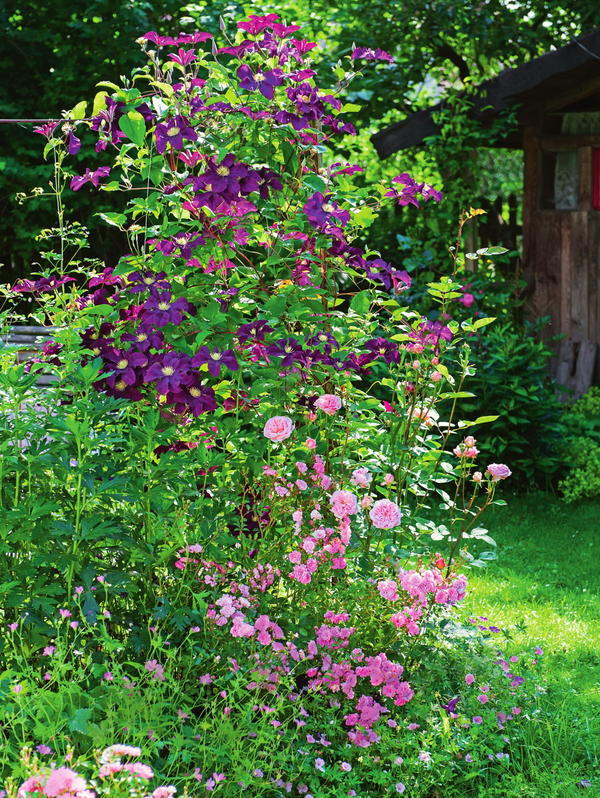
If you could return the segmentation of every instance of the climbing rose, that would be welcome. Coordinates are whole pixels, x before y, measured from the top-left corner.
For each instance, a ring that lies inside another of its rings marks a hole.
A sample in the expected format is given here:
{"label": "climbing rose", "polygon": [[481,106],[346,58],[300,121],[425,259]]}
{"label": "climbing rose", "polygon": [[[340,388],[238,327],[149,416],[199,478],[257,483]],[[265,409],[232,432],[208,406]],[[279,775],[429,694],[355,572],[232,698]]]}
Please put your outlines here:
{"label": "climbing rose", "polygon": [[505,464],[499,464],[493,463],[487,466],[486,473],[492,477],[492,481],[494,482],[505,479],[511,476],[512,472]]}
{"label": "climbing rose", "polygon": [[400,509],[397,504],[387,499],[383,499],[375,502],[369,514],[370,519],[375,527],[381,529],[389,529],[399,525],[401,521],[402,515]]}
{"label": "climbing rose", "polygon": [[292,435],[294,428],[294,422],[288,416],[274,416],[267,420],[264,426],[263,433],[266,437],[273,441],[279,442],[288,438]]}
{"label": "climbing rose", "polygon": [[338,396],[331,394],[323,394],[316,399],[314,406],[321,410],[328,415],[334,415],[341,408],[342,404],[341,400]]}

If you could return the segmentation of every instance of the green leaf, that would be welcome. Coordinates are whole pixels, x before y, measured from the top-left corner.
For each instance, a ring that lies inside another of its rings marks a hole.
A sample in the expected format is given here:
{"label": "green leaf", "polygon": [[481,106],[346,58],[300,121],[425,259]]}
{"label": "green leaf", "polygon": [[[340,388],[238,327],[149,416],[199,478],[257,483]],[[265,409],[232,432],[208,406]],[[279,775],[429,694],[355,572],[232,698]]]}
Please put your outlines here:
{"label": "green leaf", "polygon": [[371,302],[371,293],[365,290],[358,293],[352,298],[350,305],[350,309],[361,315],[365,315],[369,310]]}
{"label": "green leaf", "polygon": [[69,722],[69,730],[86,734],[88,730],[88,722],[91,715],[92,711],[89,707],[77,709]]}
{"label": "green leaf", "polygon": [[106,99],[108,95],[106,92],[98,92],[95,96],[93,102],[92,112],[92,116],[96,115],[102,110],[106,107]]}
{"label": "green leaf", "polygon": [[146,132],[146,125],[143,117],[138,111],[130,111],[119,119],[119,126],[122,132],[132,141],[139,146],[143,146]]}
{"label": "green leaf", "polygon": [[492,323],[496,320],[496,317],[485,317],[475,321],[472,326],[474,330],[481,328]]}
{"label": "green leaf", "polygon": [[488,415],[486,416],[481,416],[475,419],[472,423],[472,425],[479,424],[488,423],[492,422],[496,420],[501,416],[497,415]]}
{"label": "green leaf", "polygon": [[117,213],[97,213],[95,214],[108,224],[116,227],[121,228],[127,220],[127,216],[125,214]]}
{"label": "green leaf", "polygon": [[310,174],[303,178],[303,184],[311,188],[316,192],[320,192],[321,193],[325,192],[327,185],[325,181],[319,176],[315,174]]}
{"label": "green leaf", "polygon": [[76,104],[69,112],[69,118],[77,120],[85,118],[87,106],[87,101],[83,100]]}

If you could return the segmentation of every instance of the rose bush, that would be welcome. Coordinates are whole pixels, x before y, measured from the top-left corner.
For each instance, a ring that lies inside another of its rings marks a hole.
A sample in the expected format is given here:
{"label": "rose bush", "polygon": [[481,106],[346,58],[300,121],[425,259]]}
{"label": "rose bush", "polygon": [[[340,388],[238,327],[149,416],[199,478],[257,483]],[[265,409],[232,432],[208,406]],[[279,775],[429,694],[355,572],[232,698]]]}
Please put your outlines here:
{"label": "rose bush", "polygon": [[[4,411],[0,425],[4,610],[3,652],[7,701],[4,748],[14,760],[16,741],[39,735],[46,702],[69,699],[54,721],[57,748],[70,738],[82,753],[95,744],[149,738],[165,778],[194,790],[237,796],[241,786],[254,795],[376,795],[406,787],[399,771],[378,765],[390,751],[417,795],[436,779],[417,775],[435,760],[423,747],[427,739],[446,739],[445,772],[460,772],[478,719],[455,708],[464,690],[459,653],[447,671],[434,663],[478,636],[454,616],[468,586],[463,567],[484,565],[494,543],[477,521],[510,470],[501,464],[477,467],[472,427],[495,417],[460,420],[456,412],[470,371],[468,336],[492,319],[444,323],[421,316],[402,303],[410,276],[359,245],[371,221],[385,204],[414,205],[442,196],[401,173],[389,185],[359,186],[351,178],[361,167],[335,160],[335,136],[353,132],[343,94],[359,62],[390,58],[386,53],[358,47],[336,71],[333,89],[319,89],[311,63],[312,45],[273,15],[251,16],[220,47],[207,32],[168,37],[149,32],[139,40],[148,60],[125,84],[97,94],[88,119],[80,107],[61,123],[39,127],[55,166],[51,192],[59,208],[58,249],[46,252],[47,271],[5,289],[6,298],[31,298],[35,320],[52,328],[52,338],[39,356],[18,363],[6,349],[0,387]],[[84,234],[69,227],[64,204],[69,190],[123,192],[127,209],[103,218],[123,233],[125,253],[114,270],[81,258]],[[503,713],[524,679],[501,667],[499,687],[484,682],[478,700]],[[460,285],[445,277],[427,287],[443,318]],[[94,140],[97,159],[80,175],[69,170],[69,155]],[[506,745],[494,733],[484,743],[499,756]],[[175,707],[183,729],[163,725]],[[434,687],[423,674],[437,668],[441,686]],[[41,372],[52,377],[44,391],[35,385]],[[10,308],[3,316],[6,327],[17,317]],[[402,735],[424,727],[426,737]]]}

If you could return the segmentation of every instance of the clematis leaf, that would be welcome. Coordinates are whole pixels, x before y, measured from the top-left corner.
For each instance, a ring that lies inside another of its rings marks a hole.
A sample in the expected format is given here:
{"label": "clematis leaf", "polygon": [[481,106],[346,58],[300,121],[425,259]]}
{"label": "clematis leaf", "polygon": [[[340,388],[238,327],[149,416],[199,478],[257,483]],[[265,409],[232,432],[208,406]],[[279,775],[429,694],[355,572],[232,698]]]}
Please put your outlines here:
{"label": "clematis leaf", "polygon": [[146,125],[143,117],[138,111],[129,111],[119,119],[119,126],[122,132],[132,141],[139,146],[143,146],[146,132]]}

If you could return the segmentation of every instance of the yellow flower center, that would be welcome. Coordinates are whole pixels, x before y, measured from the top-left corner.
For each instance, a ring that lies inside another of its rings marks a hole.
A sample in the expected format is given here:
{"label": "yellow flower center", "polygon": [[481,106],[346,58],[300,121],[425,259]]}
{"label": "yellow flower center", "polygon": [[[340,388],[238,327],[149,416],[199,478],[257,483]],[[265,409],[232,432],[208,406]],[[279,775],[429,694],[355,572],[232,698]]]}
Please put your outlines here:
{"label": "yellow flower center", "polygon": [[216,361],[220,360],[221,356],[221,354],[217,352],[213,352],[215,353],[211,353],[211,358]]}
{"label": "yellow flower center", "polygon": [[166,366],[162,368],[162,374],[166,376],[170,376],[174,374],[174,368],[169,366]]}
{"label": "yellow flower center", "polygon": [[197,388],[194,387],[190,389],[190,392],[191,396],[196,397],[200,397],[201,395],[201,390]]}
{"label": "yellow flower center", "polygon": [[177,136],[180,132],[180,128],[176,126],[173,126],[167,130],[167,135],[173,137]]}
{"label": "yellow flower center", "polygon": [[123,380],[119,380],[115,383],[115,387],[118,391],[122,391],[126,389],[126,384]]}
{"label": "yellow flower center", "polygon": [[123,369],[127,368],[128,364],[128,360],[126,359],[122,359],[118,361],[117,366],[118,369]]}
{"label": "yellow flower center", "polygon": [[165,311],[169,309],[170,306],[168,302],[160,302],[158,305],[158,309]]}
{"label": "yellow flower center", "polygon": [[332,204],[328,203],[324,203],[322,207],[323,211],[330,213],[334,211],[335,210]]}
{"label": "yellow flower center", "polygon": [[205,190],[208,191],[212,191],[212,184],[208,183],[207,185],[206,183]]}
{"label": "yellow flower center", "polygon": [[154,280],[154,278],[152,277],[145,277],[143,280],[144,284],[149,285],[153,284]]}
{"label": "yellow flower center", "polygon": [[256,73],[255,77],[255,81],[257,82],[261,82],[265,80],[265,78],[264,74],[260,73]]}
{"label": "yellow flower center", "polygon": [[92,353],[95,355],[99,355],[101,351],[99,348],[94,348],[93,350],[92,348]]}
{"label": "yellow flower center", "polygon": [[147,340],[147,336],[145,333],[141,333],[137,335],[137,341],[140,342]]}
{"label": "yellow flower center", "polygon": [[230,173],[230,169],[225,166],[221,165],[216,170],[219,175],[224,176],[228,176]]}

